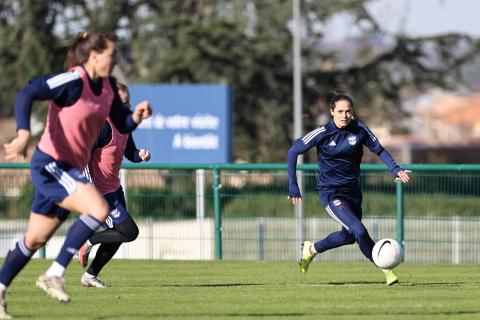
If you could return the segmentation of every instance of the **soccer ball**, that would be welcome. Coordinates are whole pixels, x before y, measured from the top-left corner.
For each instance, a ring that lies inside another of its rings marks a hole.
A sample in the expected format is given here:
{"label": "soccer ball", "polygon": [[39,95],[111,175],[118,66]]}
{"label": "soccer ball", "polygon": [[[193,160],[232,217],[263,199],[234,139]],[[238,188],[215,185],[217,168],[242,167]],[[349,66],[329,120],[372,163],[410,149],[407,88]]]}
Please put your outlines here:
{"label": "soccer ball", "polygon": [[404,259],[404,251],[402,245],[398,241],[389,238],[385,238],[378,241],[374,246],[372,252],[372,257],[375,264],[379,267],[383,269],[390,269],[395,267],[399,265]]}

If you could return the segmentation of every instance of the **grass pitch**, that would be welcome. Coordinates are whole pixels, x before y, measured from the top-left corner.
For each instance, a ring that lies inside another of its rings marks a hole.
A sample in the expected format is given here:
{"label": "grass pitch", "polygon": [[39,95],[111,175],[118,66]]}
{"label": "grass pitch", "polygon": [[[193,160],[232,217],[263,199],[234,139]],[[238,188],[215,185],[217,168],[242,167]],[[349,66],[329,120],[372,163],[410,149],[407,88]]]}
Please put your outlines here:
{"label": "grass pitch", "polygon": [[308,275],[302,275],[296,262],[182,261],[163,261],[113,260],[99,276],[109,286],[106,290],[82,287],[78,281],[83,271],[74,260],[66,273],[66,287],[73,300],[68,304],[61,304],[48,297],[35,286],[35,279],[50,265],[51,261],[33,260],[13,282],[8,292],[9,312],[17,319],[237,319],[445,319],[480,319],[480,265],[420,265],[404,264],[396,269],[401,282],[391,287],[385,286],[383,274],[368,263],[312,263]]}

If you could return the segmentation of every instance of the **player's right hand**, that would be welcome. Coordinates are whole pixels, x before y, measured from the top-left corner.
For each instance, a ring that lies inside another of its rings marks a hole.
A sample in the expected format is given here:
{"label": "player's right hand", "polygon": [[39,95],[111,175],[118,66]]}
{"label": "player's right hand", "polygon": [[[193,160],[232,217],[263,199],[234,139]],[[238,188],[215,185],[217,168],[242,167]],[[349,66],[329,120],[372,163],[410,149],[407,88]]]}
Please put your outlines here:
{"label": "player's right hand", "polygon": [[5,154],[5,160],[13,160],[17,158],[21,158],[22,160],[26,157],[26,153],[30,136],[30,131],[23,129],[19,129],[17,132],[17,136],[11,142],[4,144]]}
{"label": "player's right hand", "polygon": [[288,199],[291,199],[293,205],[298,205],[302,203],[302,198],[300,197],[294,197],[288,196]]}

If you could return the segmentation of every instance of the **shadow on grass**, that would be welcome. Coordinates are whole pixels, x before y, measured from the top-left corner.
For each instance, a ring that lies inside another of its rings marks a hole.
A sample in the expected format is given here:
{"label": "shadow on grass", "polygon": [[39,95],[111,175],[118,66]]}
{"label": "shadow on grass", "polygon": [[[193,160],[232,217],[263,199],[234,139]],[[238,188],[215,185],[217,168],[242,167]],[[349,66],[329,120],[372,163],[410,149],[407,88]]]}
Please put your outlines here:
{"label": "shadow on grass", "polygon": [[351,281],[347,282],[327,282],[322,284],[325,285],[340,286],[344,285],[348,286],[349,285],[374,285],[383,284],[386,282],[384,281]]}
{"label": "shadow on grass", "polygon": [[[444,311],[438,310],[440,311],[412,312],[395,312],[387,313],[381,312],[383,313],[373,312],[355,312],[355,316],[375,316],[379,315],[400,316],[415,316],[419,317],[424,316],[441,316],[464,315],[476,315],[480,314],[480,310],[468,310],[448,311]],[[347,316],[350,314],[331,312],[333,313],[317,313],[317,315],[322,316]],[[474,319],[479,319],[475,317]],[[416,317],[412,319],[417,319]]]}
{"label": "shadow on grass", "polygon": [[[172,313],[174,314],[160,313],[158,314],[151,314],[147,316],[142,316],[137,314],[131,315],[131,319],[158,319],[171,317],[176,318],[185,318],[189,319],[196,318],[220,318],[230,317],[234,318],[239,317],[245,318],[246,317],[256,318],[271,317],[279,318],[284,317],[302,317],[307,314],[301,313],[220,313],[216,314],[208,313],[184,314]],[[118,317],[108,316],[103,317],[95,317],[95,319],[104,320],[114,319],[118,319]],[[121,317],[130,319],[128,315],[125,315]]]}
{"label": "shadow on grass", "polygon": [[[240,317],[255,318],[272,317],[276,318],[289,317],[303,317],[307,315],[306,313],[293,312],[291,313],[197,313],[193,314],[189,313],[188,314],[172,313],[161,313],[145,315],[136,314],[132,315],[123,314],[122,318],[133,319],[157,319],[173,317],[174,318],[185,318],[189,319],[200,318],[209,318],[209,319],[230,317],[233,318]],[[388,313],[366,312],[356,312],[354,316],[356,317],[361,316],[376,316],[380,315],[399,316],[437,316],[472,315],[480,315],[480,310],[459,310],[457,311],[442,311],[420,312],[398,312]],[[316,313],[317,316],[348,316],[350,314],[334,312],[330,313]],[[118,316],[102,316],[94,318],[101,320],[118,319]]]}
{"label": "shadow on grass", "polygon": [[172,284],[158,285],[161,287],[235,287],[254,286],[264,286],[268,284],[246,283],[221,283],[219,284]]}
{"label": "shadow on grass", "polygon": [[[466,284],[479,284],[480,282],[471,281],[467,282],[400,282],[391,287],[403,286],[418,287],[424,286],[427,287],[439,286],[440,287],[444,286],[449,287],[459,287]],[[338,282],[312,283],[308,283],[309,285],[328,286],[345,286],[368,285],[380,285],[385,284],[385,281],[350,281],[348,282]]]}
{"label": "shadow on grass", "polygon": [[406,283],[401,283],[402,286],[424,286],[428,287],[433,286],[445,286],[458,287],[467,284],[477,284],[480,282],[404,282]]}

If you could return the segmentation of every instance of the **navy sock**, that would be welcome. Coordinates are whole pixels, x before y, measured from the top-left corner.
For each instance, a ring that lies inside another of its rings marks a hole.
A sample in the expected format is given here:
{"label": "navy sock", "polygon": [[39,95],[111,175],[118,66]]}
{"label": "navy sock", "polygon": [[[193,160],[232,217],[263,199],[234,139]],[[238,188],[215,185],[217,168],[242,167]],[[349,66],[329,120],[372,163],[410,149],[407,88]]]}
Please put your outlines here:
{"label": "navy sock", "polygon": [[16,244],[15,247],[10,250],[9,251],[5,259],[4,265],[0,271],[0,283],[8,287],[12,281],[15,277],[23,268],[30,260],[35,251],[30,250],[25,244],[25,238],[21,238]]}
{"label": "navy sock", "polygon": [[59,254],[56,259],[56,262],[65,267],[69,264],[73,256],[80,247],[94,232],[100,225],[100,222],[92,216],[88,215],[82,215],[79,219],[75,221],[68,231],[66,238],[62,247]]}

